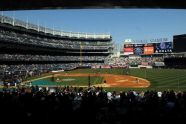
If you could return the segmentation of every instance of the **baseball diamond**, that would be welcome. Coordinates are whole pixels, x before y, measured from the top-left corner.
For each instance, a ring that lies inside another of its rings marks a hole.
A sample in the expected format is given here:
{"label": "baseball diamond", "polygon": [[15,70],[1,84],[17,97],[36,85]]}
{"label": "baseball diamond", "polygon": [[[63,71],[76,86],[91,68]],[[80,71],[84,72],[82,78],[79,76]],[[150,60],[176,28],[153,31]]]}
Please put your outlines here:
{"label": "baseball diamond", "polygon": [[[123,87],[128,88],[126,87],[131,88],[145,88],[150,86],[150,82],[148,80],[132,76],[124,75],[105,74],[57,74],[52,76],[59,78],[57,77],[66,77],[64,78],[71,77],[89,77],[87,76],[94,77],[103,77],[106,82],[106,83],[99,82],[98,84],[93,84],[93,86],[108,87]],[[75,84],[71,86],[85,86],[88,84],[86,84],[87,82],[82,85],[81,85],[80,81],[79,81]],[[59,84],[55,85],[51,85],[54,86],[59,86]],[[36,84],[37,86],[37,83],[33,82],[35,86]],[[46,84],[42,84],[46,86],[47,86],[47,82]],[[136,78],[138,78],[138,81],[136,81]],[[43,79],[42,78],[40,82],[42,82]],[[80,79],[78,80],[83,80],[84,79]],[[56,82],[56,81],[57,80],[53,81]],[[59,81],[62,82],[64,81]],[[74,80],[76,80],[75,78]],[[79,82],[79,85],[78,84]]]}

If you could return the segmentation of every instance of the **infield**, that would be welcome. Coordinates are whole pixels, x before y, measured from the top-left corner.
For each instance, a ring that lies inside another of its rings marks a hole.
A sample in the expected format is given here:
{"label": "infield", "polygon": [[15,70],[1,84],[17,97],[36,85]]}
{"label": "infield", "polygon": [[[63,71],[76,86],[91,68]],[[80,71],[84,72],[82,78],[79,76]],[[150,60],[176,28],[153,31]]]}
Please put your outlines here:
{"label": "infield", "polygon": [[[59,74],[51,75],[51,77],[50,78],[46,78],[37,80],[32,83],[34,85],[51,86],[67,85],[72,86],[87,86],[88,84],[88,78],[90,75],[90,82],[92,86],[112,87],[118,87],[135,88],[145,88],[150,86],[150,82],[147,80],[137,77],[125,75],[104,74],[69,74],[65,73],[67,74]],[[103,83],[104,82],[106,83]]]}

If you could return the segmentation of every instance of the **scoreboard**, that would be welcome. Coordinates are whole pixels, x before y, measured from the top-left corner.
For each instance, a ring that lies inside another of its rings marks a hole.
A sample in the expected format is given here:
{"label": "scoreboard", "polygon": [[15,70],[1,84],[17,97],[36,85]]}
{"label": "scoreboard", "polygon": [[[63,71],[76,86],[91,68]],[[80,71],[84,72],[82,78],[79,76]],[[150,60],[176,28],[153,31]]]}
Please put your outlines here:
{"label": "scoreboard", "polygon": [[139,44],[124,44],[124,55],[128,55],[132,54],[139,55],[148,55],[156,53],[171,53],[173,48],[172,46],[173,46],[172,42],[163,42],[161,43],[155,43]]}
{"label": "scoreboard", "polygon": [[134,54],[139,55],[143,54],[143,53],[144,49],[143,51],[144,44],[134,44]]}

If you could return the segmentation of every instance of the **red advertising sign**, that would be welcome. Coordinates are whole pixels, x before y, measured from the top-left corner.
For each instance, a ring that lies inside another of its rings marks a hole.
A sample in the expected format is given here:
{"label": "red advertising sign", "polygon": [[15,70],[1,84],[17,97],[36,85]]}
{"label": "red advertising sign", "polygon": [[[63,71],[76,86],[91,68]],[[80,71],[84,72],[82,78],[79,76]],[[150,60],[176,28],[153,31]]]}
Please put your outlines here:
{"label": "red advertising sign", "polygon": [[133,47],[127,47],[129,48],[124,48],[124,52],[133,52],[134,51]]}

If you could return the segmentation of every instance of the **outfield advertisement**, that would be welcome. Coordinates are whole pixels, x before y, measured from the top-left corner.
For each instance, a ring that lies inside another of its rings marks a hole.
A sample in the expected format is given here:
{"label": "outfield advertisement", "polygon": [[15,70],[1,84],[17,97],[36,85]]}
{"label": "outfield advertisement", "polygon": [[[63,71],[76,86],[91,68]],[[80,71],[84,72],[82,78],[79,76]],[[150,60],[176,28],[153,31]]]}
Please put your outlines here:
{"label": "outfield advertisement", "polygon": [[125,44],[124,47],[123,51],[124,49],[124,55],[127,55],[134,54],[134,51],[133,44]]}
{"label": "outfield advertisement", "polygon": [[157,43],[155,44],[156,48],[155,53],[171,53],[173,48],[173,46],[172,42],[163,42],[161,43]]}
{"label": "outfield advertisement", "polygon": [[172,42],[163,42],[161,43],[157,43],[141,44],[128,44],[124,45],[124,55],[128,55],[132,54],[139,55],[145,54],[143,55],[150,55],[156,53],[168,53],[172,52],[173,47]]}
{"label": "outfield advertisement", "polygon": [[130,48],[124,48],[124,52],[133,52],[133,47],[128,47]]}
{"label": "outfield advertisement", "polygon": [[144,54],[146,55],[155,53],[154,52],[154,47],[152,45],[151,47],[147,46],[147,48],[145,45],[144,50]]}
{"label": "outfield advertisement", "polygon": [[96,69],[100,68],[100,65],[93,65],[95,66],[91,66],[91,68],[95,68]]}
{"label": "outfield advertisement", "polygon": [[124,48],[124,55],[127,55],[134,54],[134,50],[133,47],[127,47],[129,48]]}
{"label": "outfield advertisement", "polygon": [[101,68],[112,68],[108,65],[102,65]]}

